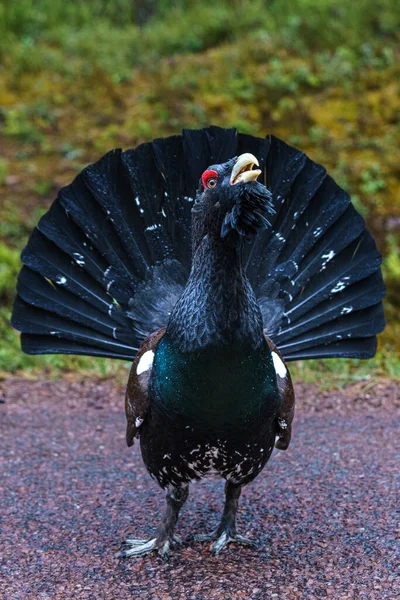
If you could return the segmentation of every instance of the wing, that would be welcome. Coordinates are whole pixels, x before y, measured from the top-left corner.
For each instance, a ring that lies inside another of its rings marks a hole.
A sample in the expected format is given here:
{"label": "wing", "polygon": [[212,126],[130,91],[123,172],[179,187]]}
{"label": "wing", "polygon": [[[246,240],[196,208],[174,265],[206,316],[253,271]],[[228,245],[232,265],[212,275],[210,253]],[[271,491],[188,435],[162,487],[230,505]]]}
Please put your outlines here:
{"label": "wing", "polygon": [[141,345],[132,365],[126,391],[125,402],[125,406],[127,422],[126,440],[128,446],[132,446],[134,442],[134,438],[139,437],[140,429],[146,417],[149,406],[148,386],[152,368],[155,348],[165,332],[165,327],[149,335]]}
{"label": "wing", "polygon": [[290,443],[291,437],[292,423],[295,411],[295,397],[294,390],[290,374],[280,352],[272,341],[266,335],[265,337],[271,351],[277,378],[277,383],[281,401],[281,408],[277,420],[277,428],[276,433],[279,437],[275,444],[276,449],[286,450]]}

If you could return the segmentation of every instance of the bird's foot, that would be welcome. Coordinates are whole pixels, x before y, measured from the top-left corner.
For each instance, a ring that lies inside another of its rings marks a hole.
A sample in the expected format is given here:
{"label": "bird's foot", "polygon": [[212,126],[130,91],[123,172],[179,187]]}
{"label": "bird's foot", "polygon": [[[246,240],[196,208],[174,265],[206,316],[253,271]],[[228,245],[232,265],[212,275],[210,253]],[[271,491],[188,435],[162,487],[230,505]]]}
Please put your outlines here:
{"label": "bird's foot", "polygon": [[200,534],[194,536],[194,540],[203,542],[210,541],[215,541],[211,546],[211,550],[210,550],[213,555],[217,555],[230,543],[237,543],[255,548],[256,544],[251,540],[234,532],[225,531],[219,532],[218,531],[211,534]]}
{"label": "bird's foot", "polygon": [[165,560],[169,559],[170,548],[173,543],[180,545],[183,543],[180,537],[175,535],[171,537],[159,540],[158,537],[147,540],[132,538],[127,538],[122,544],[123,548],[116,554],[116,558],[140,557],[155,551]]}

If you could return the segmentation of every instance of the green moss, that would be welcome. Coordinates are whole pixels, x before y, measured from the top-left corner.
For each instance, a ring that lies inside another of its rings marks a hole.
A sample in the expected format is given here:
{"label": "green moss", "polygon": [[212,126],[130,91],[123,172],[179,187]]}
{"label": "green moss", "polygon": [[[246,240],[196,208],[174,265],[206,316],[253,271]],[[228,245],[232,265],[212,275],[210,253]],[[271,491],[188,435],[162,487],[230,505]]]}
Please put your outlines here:
{"label": "green moss", "polygon": [[[247,44],[257,41],[269,41],[275,49],[292,49],[306,56],[309,52],[334,51],[336,59],[332,62],[325,60],[326,69],[338,79],[351,76],[356,62],[356,55],[361,54],[366,61],[378,69],[394,60],[390,46],[376,56],[375,41],[381,38],[389,42],[397,39],[400,23],[399,11],[391,0],[380,0],[372,5],[368,0],[350,3],[346,0],[320,0],[317,4],[308,0],[273,0],[267,4],[261,0],[222,0],[209,6],[199,0],[184,2],[147,0],[139,3],[123,0],[112,2],[101,2],[90,0],[84,3],[66,3],[59,0],[18,1],[2,0],[0,7],[0,54],[16,80],[25,72],[35,73],[43,68],[73,76],[79,70],[93,73],[93,68],[100,67],[117,81],[129,78],[132,67],[176,54],[198,53],[227,42],[238,42],[246,38]],[[319,79],[304,65],[299,68],[298,78],[312,86],[319,85]]]}
{"label": "green moss", "polygon": [[391,281],[400,282],[400,242],[399,238],[389,234],[388,239],[388,250],[385,259],[383,267],[385,278],[386,280]]}
{"label": "green moss", "polygon": [[350,383],[379,377],[395,379],[400,379],[400,360],[397,354],[384,349],[383,351],[379,351],[373,359],[366,360],[348,359],[328,359],[320,360],[298,361],[289,365],[292,378],[295,381],[302,381],[306,383],[316,383],[321,390],[326,390],[340,388]]}
{"label": "green moss", "polygon": [[2,158],[0,158],[0,187],[5,185],[6,183],[6,179],[8,172],[8,161]]}
{"label": "green moss", "polygon": [[5,244],[0,243],[0,298],[2,301],[9,300],[14,296],[17,276],[21,267],[19,252],[8,248]]}

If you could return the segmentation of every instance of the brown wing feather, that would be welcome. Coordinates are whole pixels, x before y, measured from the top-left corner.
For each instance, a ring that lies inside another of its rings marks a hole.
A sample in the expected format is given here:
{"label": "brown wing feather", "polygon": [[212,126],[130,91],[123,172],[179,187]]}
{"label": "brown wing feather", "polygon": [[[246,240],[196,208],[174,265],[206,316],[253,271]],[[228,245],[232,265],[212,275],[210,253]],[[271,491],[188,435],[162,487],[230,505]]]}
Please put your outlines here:
{"label": "brown wing feather", "polygon": [[132,446],[134,442],[134,438],[139,436],[140,428],[147,414],[149,404],[148,389],[148,385],[151,372],[151,368],[138,375],[137,368],[141,358],[148,351],[153,350],[166,331],[164,327],[149,336],[141,345],[132,365],[127,386],[125,401],[125,406],[127,422],[126,440],[128,446]]}
{"label": "brown wing feather", "polygon": [[292,427],[292,422],[294,417],[295,407],[295,397],[294,390],[290,374],[281,354],[273,342],[266,336],[265,337],[271,351],[276,353],[282,361],[286,368],[286,373],[284,377],[280,377],[277,373],[277,383],[282,403],[281,404],[281,408],[277,420],[277,429],[276,433],[279,437],[275,444],[275,447],[282,450],[286,450],[290,444]]}

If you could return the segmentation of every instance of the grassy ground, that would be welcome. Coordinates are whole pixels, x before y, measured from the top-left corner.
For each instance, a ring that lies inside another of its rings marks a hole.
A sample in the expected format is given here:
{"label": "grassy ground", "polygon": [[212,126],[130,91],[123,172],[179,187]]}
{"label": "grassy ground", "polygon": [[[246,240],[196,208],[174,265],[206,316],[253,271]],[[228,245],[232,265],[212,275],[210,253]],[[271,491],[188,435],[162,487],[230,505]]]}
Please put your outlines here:
{"label": "grassy ground", "polygon": [[93,370],[103,376],[125,371],[125,366],[98,359],[55,357],[28,357],[21,354],[17,335],[8,322],[19,264],[19,253],[36,221],[53,200],[59,187],[68,183],[81,168],[115,146],[126,148],[156,137],[179,132],[184,127],[201,127],[212,123],[259,135],[271,132],[306,151],[311,158],[326,165],[330,173],[352,194],[353,201],[366,219],[384,255],[384,269],[388,290],[386,309],[389,325],[380,339],[379,352],[375,360],[360,364],[356,361],[310,361],[296,366],[297,376],[308,381],[318,378],[333,385],[373,374],[400,378],[399,342],[400,254],[400,171],[397,157],[400,138],[400,14],[395,0],[349,2],[345,0],[312,0],[223,1],[207,6],[202,2],[139,1],[117,0],[113,3],[91,0],[84,3],[66,3],[59,0],[0,0],[0,337],[0,373],[22,370],[31,374],[43,369],[52,377],[65,370]]}

